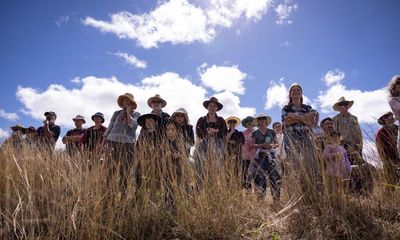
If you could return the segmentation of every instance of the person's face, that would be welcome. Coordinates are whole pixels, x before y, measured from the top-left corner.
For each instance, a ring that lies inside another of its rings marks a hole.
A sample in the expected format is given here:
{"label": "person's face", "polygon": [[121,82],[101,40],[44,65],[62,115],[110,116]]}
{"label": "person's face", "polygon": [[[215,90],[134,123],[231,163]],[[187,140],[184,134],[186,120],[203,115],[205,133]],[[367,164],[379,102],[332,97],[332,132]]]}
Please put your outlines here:
{"label": "person's face", "polygon": [[236,126],[236,121],[235,120],[232,120],[228,121],[228,126],[230,129],[234,129]]}
{"label": "person's face", "polygon": [[250,122],[248,123],[246,128],[249,130],[253,130],[254,126],[253,122]]}
{"label": "person's face", "polygon": [[83,120],[77,119],[79,120],[74,120],[74,123],[77,128],[81,128],[84,123]]}
{"label": "person's face", "polygon": [[174,115],[174,120],[178,123],[182,125],[186,124],[185,123],[185,115],[182,113],[178,113]]}
{"label": "person's face", "polygon": [[341,137],[336,135],[332,137],[331,140],[334,144],[340,145],[341,141]]}
{"label": "person's face", "polygon": [[339,109],[340,113],[344,114],[348,112],[349,106],[350,105],[346,102],[342,102],[344,103],[339,103]]}
{"label": "person's face", "polygon": [[394,90],[397,94],[398,95],[400,95],[400,80],[398,80],[395,85]]}
{"label": "person's face", "polygon": [[152,131],[154,131],[155,130],[156,122],[153,118],[146,118],[145,121],[145,125],[147,130]]}
{"label": "person's face", "polygon": [[125,110],[128,106],[131,106],[131,103],[125,96],[122,101],[122,106]]}
{"label": "person's face", "polygon": [[302,95],[302,91],[300,87],[299,86],[296,86],[292,87],[292,88],[290,92],[290,97],[293,98],[300,98]]}
{"label": "person's face", "polygon": [[259,127],[266,127],[267,126],[266,122],[267,124],[267,119],[265,118],[261,118],[257,119],[257,120]]}
{"label": "person's face", "polygon": [[102,118],[98,116],[94,116],[93,119],[93,121],[97,124],[102,124]]}
{"label": "person's face", "polygon": [[387,116],[384,118],[385,125],[391,125],[395,123],[395,120],[393,115],[391,114]]}
{"label": "person's face", "polygon": [[171,124],[168,124],[166,127],[166,137],[170,140],[175,140],[177,138],[177,134],[178,134],[177,130],[175,126]]}
{"label": "person's face", "polygon": [[162,107],[162,101],[158,100],[153,100],[151,103],[151,108],[156,111],[160,111]]}
{"label": "person's face", "polygon": [[282,133],[282,125],[280,124],[275,124],[274,127],[273,127],[276,133]]}
{"label": "person's face", "polygon": [[54,123],[55,121],[55,117],[52,115],[48,114],[46,117],[46,120],[50,122],[50,123]]}
{"label": "person's face", "polygon": [[217,104],[213,102],[210,102],[207,108],[209,113],[216,113],[218,108]]}
{"label": "person's face", "polygon": [[327,120],[321,125],[323,126],[321,126],[324,132],[327,133],[331,132],[333,129],[333,121],[329,120]]}

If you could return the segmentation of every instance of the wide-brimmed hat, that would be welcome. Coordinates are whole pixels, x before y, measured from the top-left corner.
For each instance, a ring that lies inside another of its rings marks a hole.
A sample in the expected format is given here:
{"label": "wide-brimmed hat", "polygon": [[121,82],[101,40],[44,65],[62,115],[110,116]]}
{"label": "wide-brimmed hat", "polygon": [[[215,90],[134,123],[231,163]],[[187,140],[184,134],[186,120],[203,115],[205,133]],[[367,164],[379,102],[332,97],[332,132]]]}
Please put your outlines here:
{"label": "wide-brimmed hat", "polygon": [[47,116],[47,115],[51,115],[55,117],[53,118],[57,118],[57,116],[55,112],[51,111],[48,111],[44,113],[44,116],[48,117]]}
{"label": "wide-brimmed hat", "polygon": [[76,117],[72,119],[73,121],[82,120],[84,124],[85,122],[86,124],[85,117],[83,116],[78,114],[77,116],[76,114]]}
{"label": "wide-brimmed hat", "polygon": [[160,101],[162,104],[161,108],[164,108],[167,104],[167,102],[162,98],[161,98],[159,94],[157,94],[154,96],[149,98],[147,101],[148,106],[151,107],[151,103],[154,101]]}
{"label": "wide-brimmed hat", "polygon": [[138,121],[139,126],[144,127],[145,119],[152,118],[157,122],[159,122],[163,119],[158,115],[153,113],[147,113],[149,114],[144,114],[139,117],[137,121]]}
{"label": "wide-brimmed hat", "polygon": [[119,96],[117,100],[118,105],[122,108],[123,107],[122,104],[124,98],[128,99],[133,105],[134,110],[135,109],[137,108],[137,104],[135,100],[134,101],[134,96],[130,93],[126,93],[124,94]]}
{"label": "wide-brimmed hat", "polygon": [[36,128],[32,126],[31,126],[27,128],[25,128],[25,132],[29,133],[30,132],[36,132]]}
{"label": "wide-brimmed hat", "polygon": [[10,127],[12,131],[16,131],[20,130],[24,131],[25,129],[21,124],[17,124],[15,125]]}
{"label": "wide-brimmed hat", "polygon": [[241,123],[243,127],[247,128],[247,127],[249,123],[253,123],[254,127],[256,124],[256,120],[255,118],[251,116],[248,116],[242,120]]}
{"label": "wide-brimmed hat", "polygon": [[236,122],[235,126],[238,126],[241,122],[241,120],[237,117],[233,116],[231,116],[225,119],[225,120],[228,126],[228,122],[230,121],[234,121]]}
{"label": "wide-brimmed hat", "polygon": [[256,118],[257,120],[262,119],[263,119],[263,118],[267,120],[267,125],[266,123],[267,127],[272,121],[272,118],[269,116],[263,113],[260,113]]}
{"label": "wide-brimmed hat", "polygon": [[335,111],[339,111],[339,108],[341,104],[345,104],[345,102],[348,106],[348,108],[351,108],[354,103],[354,101],[350,101],[345,99],[345,97],[341,97],[333,106],[333,108]]}
{"label": "wide-brimmed hat", "polygon": [[203,106],[207,109],[208,109],[208,105],[212,102],[216,104],[218,108],[217,111],[221,110],[223,107],[224,106],[220,103],[219,102],[217,98],[213,97],[210,98],[210,99],[203,102]]}
{"label": "wide-brimmed hat", "polygon": [[174,119],[177,114],[183,114],[185,119],[186,123],[189,123],[189,120],[187,111],[183,108],[181,108],[177,109],[172,115],[171,118]]}
{"label": "wide-brimmed hat", "polygon": [[390,112],[387,112],[380,117],[379,116],[378,123],[381,125],[385,125],[385,123],[384,119],[389,116],[392,115],[393,115],[393,113],[389,111]]}
{"label": "wide-brimmed hat", "polygon": [[103,113],[99,112],[95,113],[94,116],[93,114],[91,118],[94,122],[94,117],[98,116],[99,117],[102,119],[102,123],[104,123],[105,120],[104,115]]}

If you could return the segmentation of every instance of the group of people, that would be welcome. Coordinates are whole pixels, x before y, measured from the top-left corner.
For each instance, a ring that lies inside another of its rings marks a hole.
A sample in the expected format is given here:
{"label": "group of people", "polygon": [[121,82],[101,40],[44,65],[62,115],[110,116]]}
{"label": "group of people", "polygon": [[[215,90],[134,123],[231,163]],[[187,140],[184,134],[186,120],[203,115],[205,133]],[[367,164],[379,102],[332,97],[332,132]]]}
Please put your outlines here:
{"label": "group of people", "polygon": [[[358,193],[370,192],[372,188],[371,166],[362,157],[363,141],[362,132],[356,116],[352,115],[349,110],[355,102],[341,97],[333,106],[333,110],[338,112],[337,116],[325,118],[319,123],[319,113],[310,106],[303,103],[303,89],[297,82],[289,88],[289,103],[283,107],[281,122],[274,122],[271,129],[272,118],[264,113],[254,117],[248,116],[242,120],[234,116],[225,119],[217,114],[224,106],[214,97],[204,101],[203,106],[208,113],[198,119],[195,128],[190,124],[187,111],[183,108],[178,109],[170,115],[162,110],[168,103],[158,94],[148,99],[147,104],[152,109],[150,113],[141,115],[137,110],[137,104],[132,94],[126,93],[118,97],[117,102],[120,108],[113,114],[108,127],[104,126],[104,115],[98,111],[91,118],[95,125],[85,129],[82,125],[86,123],[85,117],[78,115],[72,119],[76,127],[67,132],[62,141],[66,146],[66,151],[72,158],[76,156],[87,156],[91,165],[107,153],[106,161],[109,177],[119,168],[120,190],[125,194],[130,170],[134,165],[136,183],[142,186],[145,173],[159,178],[156,185],[168,187],[168,182],[176,178],[180,185],[184,185],[185,173],[182,164],[187,164],[192,157],[199,184],[210,177],[210,166],[218,166],[229,169],[246,189],[253,184],[260,190],[260,196],[266,195],[267,179],[270,184],[271,193],[275,201],[279,201],[282,177],[294,173],[305,193],[320,192],[323,181],[333,189]],[[384,166],[387,185],[393,188],[399,185],[399,155],[398,126],[393,123],[400,118],[400,76],[395,76],[389,85],[390,98],[389,103],[394,113],[389,112],[378,118],[378,123],[383,127],[376,133],[376,143]],[[60,134],[60,127],[55,124],[57,114],[50,111],[44,113],[45,119],[42,126],[37,129],[33,127],[25,128],[20,125],[12,126],[13,134],[8,141],[13,148],[20,149],[24,144],[39,147],[52,151]],[[138,125],[142,127],[137,138],[136,133]],[[237,130],[240,124],[244,127],[244,131]],[[191,149],[194,145],[195,149],[191,156]],[[319,124],[321,131],[317,131]]]}

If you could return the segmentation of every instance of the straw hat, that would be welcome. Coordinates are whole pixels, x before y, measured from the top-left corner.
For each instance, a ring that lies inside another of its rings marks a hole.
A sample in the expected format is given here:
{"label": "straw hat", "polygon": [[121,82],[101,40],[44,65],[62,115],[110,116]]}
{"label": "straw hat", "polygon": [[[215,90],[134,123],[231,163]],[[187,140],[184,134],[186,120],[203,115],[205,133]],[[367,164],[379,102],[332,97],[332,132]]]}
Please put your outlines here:
{"label": "straw hat", "polygon": [[350,101],[345,99],[345,97],[341,97],[333,106],[333,108],[335,111],[339,111],[339,108],[341,104],[347,104],[349,109],[350,108],[351,108],[354,103],[354,101]]}
{"label": "straw hat", "polygon": [[100,113],[102,112],[98,112],[94,114],[94,116],[93,114],[91,118],[94,122],[94,117],[98,116],[99,117],[102,119],[102,123],[104,123],[105,119],[104,118],[104,114]]}
{"label": "straw hat", "polygon": [[57,118],[57,116],[55,112],[51,111],[48,111],[44,113],[44,116],[48,117],[47,116],[47,115],[51,115],[52,116],[55,118]]}
{"label": "straw hat", "polygon": [[24,130],[23,131],[26,129],[20,124],[16,124],[16,125],[9,127],[13,130],[12,131]]}
{"label": "straw hat", "polygon": [[241,120],[237,117],[233,116],[228,117],[226,120],[225,119],[227,126],[228,124],[228,122],[233,120],[234,121],[236,122],[235,127],[237,127],[241,122]]}
{"label": "straw hat", "polygon": [[133,105],[133,109],[136,109],[137,108],[137,104],[134,99],[134,96],[130,93],[126,93],[124,94],[119,96],[117,100],[118,105],[122,108],[123,108],[122,103],[124,98],[128,99]]}
{"label": "straw hat", "polygon": [[378,120],[378,123],[381,125],[385,125],[385,123],[384,119],[389,116],[392,115],[393,117],[393,113],[391,112],[387,112],[381,116]]}
{"label": "straw hat", "polygon": [[78,114],[79,115],[75,115],[77,116],[71,120],[74,120],[72,121],[83,120],[83,123],[86,123],[85,118],[84,116]]}
{"label": "straw hat", "polygon": [[247,117],[243,119],[241,123],[243,127],[247,128],[247,127],[249,123],[253,123],[254,127],[256,124],[256,120],[255,118],[251,116],[247,116]]}
{"label": "straw hat", "polygon": [[144,114],[139,117],[137,121],[138,121],[138,124],[142,127],[144,127],[145,119],[151,118],[155,120],[156,122],[160,122],[162,119],[159,115],[152,113],[147,113],[149,114]]}
{"label": "straw hat", "polygon": [[222,109],[223,107],[224,106],[220,103],[219,102],[217,98],[213,97],[210,98],[210,99],[203,102],[203,106],[207,109],[208,109],[208,105],[212,102],[216,104],[217,104],[218,109],[216,110],[218,111]]}
{"label": "straw hat", "polygon": [[157,94],[154,96],[149,98],[147,101],[148,106],[151,107],[151,103],[154,101],[160,101],[162,104],[161,108],[164,108],[167,104],[167,102],[162,98],[161,98],[159,94]]}
{"label": "straw hat", "polygon": [[256,118],[258,122],[259,119],[263,119],[263,118],[267,120],[267,125],[266,123],[267,127],[272,121],[272,118],[269,116],[263,113],[260,113]]}
{"label": "straw hat", "polygon": [[171,118],[174,119],[177,114],[183,114],[185,118],[186,124],[190,123],[189,122],[188,114],[186,110],[184,108],[180,108],[178,109],[172,114]]}

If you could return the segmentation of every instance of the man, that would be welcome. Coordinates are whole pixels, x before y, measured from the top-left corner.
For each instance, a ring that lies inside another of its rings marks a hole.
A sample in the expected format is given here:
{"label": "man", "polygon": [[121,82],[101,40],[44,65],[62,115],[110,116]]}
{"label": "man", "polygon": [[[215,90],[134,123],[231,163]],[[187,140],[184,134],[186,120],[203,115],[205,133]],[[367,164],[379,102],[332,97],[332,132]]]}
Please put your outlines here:
{"label": "man", "polygon": [[[394,124],[395,120],[392,112],[387,112],[378,119],[378,123],[383,126],[377,131],[375,138],[376,140],[376,145],[381,159],[383,163],[385,177],[387,185],[393,185],[400,184],[400,177],[399,173],[400,169],[400,159],[396,148],[397,144],[398,126]],[[391,186],[388,186],[388,189],[395,189]]]}
{"label": "man", "polygon": [[94,123],[94,125],[87,129],[82,137],[82,142],[84,151],[90,155],[91,155],[91,158],[99,158],[101,155],[103,150],[104,136],[105,131],[106,133],[107,127],[103,126],[104,120],[105,122],[104,115],[100,112],[96,112],[91,118]]}
{"label": "man", "polygon": [[37,134],[39,146],[43,147],[45,149],[53,151],[60,134],[60,126],[56,125],[55,122],[57,115],[53,111],[49,111],[44,113],[44,115],[46,118],[43,122],[43,126],[39,127],[37,130]]}
{"label": "man", "polygon": [[352,115],[349,111],[355,101],[349,101],[342,97],[333,105],[333,109],[340,113],[333,117],[334,129],[340,133],[344,142],[348,143],[352,148],[356,149],[362,157],[363,139],[361,129],[356,116]]}
{"label": "man", "polygon": [[81,141],[82,137],[85,132],[85,129],[81,126],[86,123],[85,119],[82,115],[77,115],[76,117],[72,119],[75,125],[75,128],[68,131],[62,140],[63,144],[66,144],[66,148],[67,152],[71,157],[80,151],[81,151]]}

